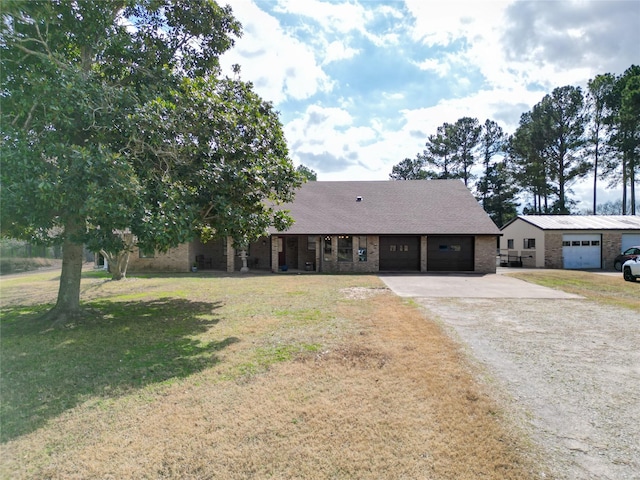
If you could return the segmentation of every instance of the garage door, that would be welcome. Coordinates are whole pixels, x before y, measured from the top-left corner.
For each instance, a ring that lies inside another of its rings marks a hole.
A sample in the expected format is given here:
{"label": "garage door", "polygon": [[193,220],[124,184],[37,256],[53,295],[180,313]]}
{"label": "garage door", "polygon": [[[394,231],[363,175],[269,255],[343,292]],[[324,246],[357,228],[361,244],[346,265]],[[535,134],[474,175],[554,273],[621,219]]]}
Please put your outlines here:
{"label": "garage door", "polygon": [[622,234],[621,251],[624,251],[629,248],[633,246],[640,246],[640,234]]}
{"label": "garage door", "polygon": [[474,271],[474,237],[470,236],[429,236],[427,240],[427,271]]}
{"label": "garage door", "polygon": [[601,235],[597,234],[565,234],[563,237],[563,268],[568,269],[578,269],[601,268]]}
{"label": "garage door", "polygon": [[380,271],[420,271],[420,237],[408,236],[380,236]]}

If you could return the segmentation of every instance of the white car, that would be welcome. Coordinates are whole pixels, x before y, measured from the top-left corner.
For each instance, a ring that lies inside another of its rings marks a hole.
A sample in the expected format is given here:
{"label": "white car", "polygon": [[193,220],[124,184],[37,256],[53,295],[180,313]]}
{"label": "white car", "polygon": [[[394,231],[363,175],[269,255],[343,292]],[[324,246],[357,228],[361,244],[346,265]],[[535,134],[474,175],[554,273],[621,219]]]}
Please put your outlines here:
{"label": "white car", "polygon": [[639,278],[640,278],[640,257],[635,257],[637,258],[628,260],[624,263],[622,267],[623,275],[624,280],[632,282]]}

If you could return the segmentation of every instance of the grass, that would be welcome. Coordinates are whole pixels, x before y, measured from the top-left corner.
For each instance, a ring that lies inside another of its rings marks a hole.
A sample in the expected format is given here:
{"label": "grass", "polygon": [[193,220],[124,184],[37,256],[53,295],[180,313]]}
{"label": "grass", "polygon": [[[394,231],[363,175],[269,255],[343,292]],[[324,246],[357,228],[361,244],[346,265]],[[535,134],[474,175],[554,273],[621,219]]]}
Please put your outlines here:
{"label": "grass", "polygon": [[534,271],[519,273],[509,273],[509,275],[523,280],[570,293],[577,294],[596,302],[606,305],[628,308],[640,312],[640,283],[625,282],[622,277],[622,273],[612,276],[589,272],[566,270],[542,270],[538,272]]}
{"label": "grass", "polygon": [[52,267],[61,265],[61,260],[36,257],[13,257],[0,255],[0,275],[5,275],[20,272],[30,271],[40,269],[44,267]]}
{"label": "grass", "polygon": [[181,275],[132,278],[122,282],[110,282],[103,273],[87,272],[82,280],[82,297],[88,313],[85,319],[64,329],[52,329],[37,319],[55,300],[58,272],[7,277],[0,280],[2,305],[0,365],[2,448],[1,478],[331,478],[538,479],[545,470],[530,445],[477,378],[458,346],[416,306],[389,293],[375,276],[270,275],[248,276]]}

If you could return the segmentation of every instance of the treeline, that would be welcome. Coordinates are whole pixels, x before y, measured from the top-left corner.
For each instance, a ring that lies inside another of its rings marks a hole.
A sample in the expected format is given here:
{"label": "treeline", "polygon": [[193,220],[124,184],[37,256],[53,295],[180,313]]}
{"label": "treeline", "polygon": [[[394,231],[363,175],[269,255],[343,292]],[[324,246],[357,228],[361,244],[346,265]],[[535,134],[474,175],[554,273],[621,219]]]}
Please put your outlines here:
{"label": "treeline", "polygon": [[516,131],[509,136],[494,120],[487,119],[482,125],[477,118],[463,117],[452,123],[445,123],[427,138],[426,148],[413,159],[407,158],[393,167],[390,178],[395,180],[418,179],[462,179],[475,195],[496,224],[501,226],[515,216],[521,199],[526,201],[522,212],[530,214],[568,214],[575,210],[576,202],[570,198],[572,184],[590,174],[594,174],[592,214],[597,214],[596,192],[599,181],[607,182],[608,187],[622,187],[622,214],[636,214],[635,184],[640,164],[640,66],[632,65],[621,75],[603,74],[591,79],[585,92],[580,87],[568,86],[556,88],[529,111],[522,114]]}

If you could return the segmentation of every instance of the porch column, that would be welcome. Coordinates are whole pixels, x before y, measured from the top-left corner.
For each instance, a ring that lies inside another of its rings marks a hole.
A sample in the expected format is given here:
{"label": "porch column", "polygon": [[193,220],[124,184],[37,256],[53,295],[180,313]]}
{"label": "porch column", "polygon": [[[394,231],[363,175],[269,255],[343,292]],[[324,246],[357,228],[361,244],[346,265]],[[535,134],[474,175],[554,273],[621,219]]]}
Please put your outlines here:
{"label": "porch column", "polygon": [[233,245],[233,239],[229,236],[227,239],[227,248],[226,252],[227,264],[227,273],[233,273],[235,269],[235,249]]}
{"label": "porch column", "polygon": [[427,270],[427,236],[423,235],[421,236],[420,245],[420,271],[422,272],[426,272]]}
{"label": "porch column", "polygon": [[274,235],[275,236],[271,236],[271,272],[278,272],[279,250],[280,242],[282,242],[282,238],[278,236]]}
{"label": "porch column", "polygon": [[321,235],[317,235],[315,239],[315,271],[318,272],[322,271],[321,269],[322,241],[322,237]]}

